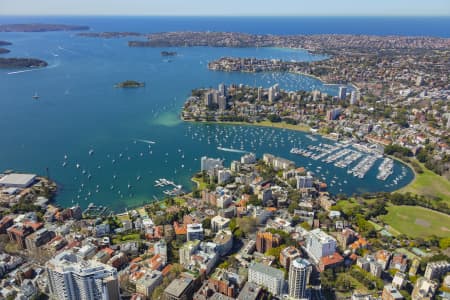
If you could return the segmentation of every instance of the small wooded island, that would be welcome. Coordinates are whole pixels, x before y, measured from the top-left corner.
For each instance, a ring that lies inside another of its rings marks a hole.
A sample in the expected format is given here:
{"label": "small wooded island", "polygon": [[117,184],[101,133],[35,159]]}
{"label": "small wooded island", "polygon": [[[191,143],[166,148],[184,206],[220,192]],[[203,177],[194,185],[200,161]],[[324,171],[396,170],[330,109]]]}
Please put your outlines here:
{"label": "small wooded island", "polygon": [[[31,58],[0,58],[0,68],[28,68],[45,67],[48,65],[47,62],[39,59]],[[5,41],[0,40],[0,46],[8,46],[13,44],[11,42]],[[0,54],[5,54],[10,52],[10,50],[5,48],[0,48]],[[1,29],[1,24],[0,27]]]}
{"label": "small wooded island", "polygon": [[145,83],[144,82],[140,82],[132,80],[127,80],[125,81],[124,81],[114,85],[115,88],[135,88],[144,87],[145,85]]}
{"label": "small wooded island", "polygon": [[12,45],[12,43],[7,41],[4,41],[0,40],[0,46],[7,46]]}
{"label": "small wooded island", "polygon": [[176,56],[177,54],[177,52],[171,51],[162,51],[161,54],[161,56]]}
{"label": "small wooded island", "polygon": [[39,59],[29,58],[0,58],[0,68],[32,68],[45,67],[49,64],[48,63],[44,61]]}
{"label": "small wooded island", "polygon": [[[6,46],[12,45],[12,43],[5,41],[0,40],[0,46]],[[2,48],[0,47],[0,54],[10,53],[9,52],[11,51],[5,48]]]}

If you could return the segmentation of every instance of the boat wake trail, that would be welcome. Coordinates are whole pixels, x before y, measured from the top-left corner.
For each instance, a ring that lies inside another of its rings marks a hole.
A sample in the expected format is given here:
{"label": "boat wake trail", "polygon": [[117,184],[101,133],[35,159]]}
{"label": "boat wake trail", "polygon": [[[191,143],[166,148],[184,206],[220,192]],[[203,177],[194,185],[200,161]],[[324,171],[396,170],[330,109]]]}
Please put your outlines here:
{"label": "boat wake trail", "polygon": [[23,70],[8,72],[7,75],[11,75],[23,73],[29,72],[38,71],[44,70],[51,69],[55,68],[59,66],[59,63],[58,63],[42,68],[35,68]]}
{"label": "boat wake trail", "polygon": [[6,73],[9,75],[22,73],[35,71],[39,69],[31,69],[29,70],[23,70],[10,72]]}
{"label": "boat wake trail", "polygon": [[233,149],[229,148],[217,147],[218,150],[227,152],[240,153],[248,153],[248,151],[243,150]]}
{"label": "boat wake trail", "polygon": [[78,54],[77,52],[63,47],[62,46],[58,46],[58,49],[61,50],[74,54]]}
{"label": "boat wake trail", "polygon": [[156,144],[156,142],[148,140],[140,139],[136,139],[136,141],[137,141],[148,144]]}

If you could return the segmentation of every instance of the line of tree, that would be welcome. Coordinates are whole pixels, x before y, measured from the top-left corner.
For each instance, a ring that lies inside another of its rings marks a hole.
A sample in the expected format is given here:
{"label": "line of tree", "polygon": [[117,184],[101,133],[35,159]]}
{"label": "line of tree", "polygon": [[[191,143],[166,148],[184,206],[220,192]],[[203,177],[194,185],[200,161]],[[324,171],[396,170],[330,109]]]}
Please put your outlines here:
{"label": "line of tree", "polygon": [[427,145],[418,152],[416,156],[417,160],[425,165],[426,168],[430,170],[439,175],[443,175],[450,171],[450,155],[445,154],[442,158],[435,158],[434,149],[431,145]]}
{"label": "line of tree", "polygon": [[281,122],[282,121],[280,116],[279,116],[275,114],[270,114],[272,115],[268,115],[267,118],[270,122],[275,123]]}
{"label": "line of tree", "polygon": [[392,144],[384,147],[384,153],[387,155],[394,155],[397,153],[403,156],[408,157],[412,157],[413,155],[412,151],[408,148],[396,144]]}

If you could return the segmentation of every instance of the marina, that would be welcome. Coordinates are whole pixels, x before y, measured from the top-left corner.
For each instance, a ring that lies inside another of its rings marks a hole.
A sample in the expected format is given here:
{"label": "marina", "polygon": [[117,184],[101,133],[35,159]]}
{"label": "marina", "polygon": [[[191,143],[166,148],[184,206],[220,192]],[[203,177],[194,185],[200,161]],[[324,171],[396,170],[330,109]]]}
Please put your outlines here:
{"label": "marina", "polygon": [[364,157],[357,165],[350,170],[346,171],[349,173],[354,175],[353,176],[357,177],[361,179],[365,177],[367,173],[372,167],[377,159],[376,157],[372,156],[368,156]]}
{"label": "marina", "polygon": [[379,171],[378,176],[377,174],[377,179],[385,181],[392,173],[393,171],[394,162],[393,159],[389,158],[385,158],[381,164],[378,169]]}
{"label": "marina", "polygon": [[[39,135],[30,135],[28,130],[18,130],[4,133],[0,163],[5,168],[24,169],[43,174],[48,167],[51,178],[58,178],[59,190],[55,198],[57,203],[64,206],[79,203],[84,209],[91,203],[110,207],[115,212],[171,195],[179,184],[186,192],[192,189],[191,175],[200,169],[200,157],[205,156],[223,159],[226,166],[247,152],[253,152],[260,158],[265,152],[288,158],[312,172],[327,184],[329,193],[356,193],[394,190],[408,183],[414,176],[409,168],[402,176],[402,165],[395,160],[392,174],[384,181],[376,179],[379,158],[362,180],[345,172],[359,161],[342,168],[334,165],[354,152],[349,153],[329,163],[321,161],[345,149],[361,152],[365,156],[369,154],[342,142],[336,142],[313,134],[269,127],[232,125],[183,123],[179,118],[180,108],[194,86],[216,86],[222,82],[228,85],[233,83],[267,87],[278,83],[282,89],[317,91],[337,96],[338,87],[325,85],[316,79],[296,74],[272,73],[229,73],[209,71],[205,66],[207,62],[226,55],[266,58],[280,58],[284,60],[309,61],[324,58],[299,50],[281,50],[273,48],[256,49],[250,48],[174,48],[180,55],[170,64],[162,62],[159,49],[129,49],[118,39],[99,40],[73,37],[63,33],[37,35],[34,39],[22,39],[16,53],[21,56],[21,49],[34,49],[34,55],[44,58],[54,67],[34,72],[13,74],[1,73],[0,85],[6,93],[3,101],[9,112],[0,113],[0,122],[5,128],[13,123],[45,133],[50,139],[44,139]],[[110,88],[116,82],[122,82],[124,78],[151,79],[146,89],[126,90]],[[30,101],[30,94],[45,90],[45,101],[36,101],[25,107],[23,99]],[[164,178],[176,184],[155,188],[155,181]],[[91,74],[84,71],[92,67],[93,62],[104,67]],[[307,156],[290,154],[292,148],[304,149]],[[34,83],[27,89],[23,89],[30,81]]]}
{"label": "marina", "polygon": [[[328,1],[330,5],[296,3],[272,5],[239,2],[172,5],[167,3],[111,6],[102,11],[100,5],[52,5],[46,1],[34,5],[6,5],[0,24],[0,55],[0,86],[2,90],[0,120],[2,131],[0,163],[1,244],[0,299],[270,299],[427,299],[442,298],[450,285],[450,220],[449,143],[450,113],[445,99],[450,99],[447,71],[450,67],[450,39],[432,35],[434,27],[450,28],[450,19],[439,15],[445,4],[411,2],[406,10],[401,4],[377,3],[370,7]],[[57,12],[80,13],[76,16],[61,15]],[[325,15],[316,17],[314,12],[324,11]],[[172,10],[177,16],[164,16]]]}
{"label": "marina", "polygon": [[[369,146],[357,143],[351,143],[352,148],[349,148],[350,144],[348,143],[337,143],[334,145],[326,144],[310,145],[303,149],[294,147],[290,151],[291,154],[299,155],[316,160],[320,160],[325,163],[332,164],[336,167],[344,169],[345,167],[347,170],[347,174],[351,174],[356,177],[362,180],[374,165],[378,159],[384,157],[376,149]],[[393,172],[393,160],[389,158],[385,158],[379,167],[379,172],[376,178],[383,181],[387,179]],[[331,182],[332,186],[336,183],[334,179]],[[393,185],[398,183],[396,180]],[[354,165],[351,169],[350,165]]]}
{"label": "marina", "polygon": [[174,188],[170,190],[164,190],[163,193],[168,196],[175,196],[180,195],[184,193],[182,189],[182,185],[177,185],[172,181],[168,180],[164,178],[160,178],[159,180],[155,180],[155,187],[159,187],[162,188],[167,186],[171,186]]}
{"label": "marina", "polygon": [[[84,154],[64,152],[58,164],[60,169],[71,175],[70,180],[73,184],[61,186],[63,194],[70,197],[70,201],[86,205],[92,202],[99,205],[106,199],[120,199],[111,202],[117,204],[112,208],[116,210],[126,203],[140,203],[169,196],[173,197],[184,193],[192,188],[190,175],[200,169],[200,157],[205,155],[222,159],[225,165],[229,165],[232,160],[239,160],[244,153],[253,152],[260,158],[265,153],[272,153],[294,160],[298,166],[303,166],[328,185],[328,190],[332,193],[356,193],[354,179],[359,179],[358,188],[364,187],[368,190],[378,187],[372,183],[374,178],[385,190],[394,189],[408,178],[407,169],[403,172],[400,165],[393,160],[392,165],[392,173],[396,175],[383,180],[377,177],[379,168],[386,169],[390,165],[386,162],[382,168],[378,164],[384,161],[376,156],[362,152],[349,143],[335,142],[317,136],[315,142],[306,137],[304,133],[289,130],[252,126],[229,126],[210,124],[191,124],[187,123],[179,127],[183,130],[176,144],[162,134],[153,134],[151,138],[152,144],[140,142],[136,139],[130,139],[115,149],[89,146]],[[52,168],[50,172],[58,172],[59,168]],[[245,150],[240,150],[241,145]],[[200,153],[199,148],[203,149]]]}

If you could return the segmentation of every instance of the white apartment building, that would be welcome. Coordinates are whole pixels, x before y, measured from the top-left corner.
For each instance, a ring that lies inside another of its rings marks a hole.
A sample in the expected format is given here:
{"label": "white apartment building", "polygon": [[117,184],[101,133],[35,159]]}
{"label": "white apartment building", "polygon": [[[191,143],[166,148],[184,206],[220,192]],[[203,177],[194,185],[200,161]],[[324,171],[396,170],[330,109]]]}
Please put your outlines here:
{"label": "white apartment building", "polygon": [[336,247],[337,243],[335,239],[321,230],[319,229],[314,229],[308,233],[306,244],[306,250],[316,261],[320,261],[321,257],[330,256],[336,252]]}
{"label": "white apartment building", "polygon": [[284,288],[285,282],[284,278],[284,274],[282,271],[260,263],[256,263],[249,266],[248,277],[248,281],[262,286],[266,288],[271,293],[276,296],[282,295]]}
{"label": "white apartment building", "polygon": [[306,286],[309,281],[309,278],[312,271],[312,266],[309,261],[301,258],[295,258],[291,263],[289,270],[288,285],[289,293],[289,297],[296,299],[301,299],[306,298]]}
{"label": "white apartment building", "polygon": [[98,262],[90,260],[86,261],[70,252],[62,252],[49,261],[46,269],[49,283],[51,298],[61,300],[95,300],[100,299],[105,300],[120,299],[118,277],[116,269],[108,265]]}

